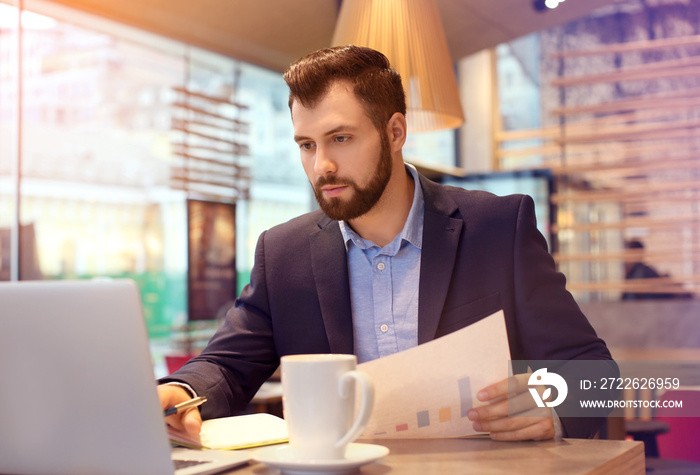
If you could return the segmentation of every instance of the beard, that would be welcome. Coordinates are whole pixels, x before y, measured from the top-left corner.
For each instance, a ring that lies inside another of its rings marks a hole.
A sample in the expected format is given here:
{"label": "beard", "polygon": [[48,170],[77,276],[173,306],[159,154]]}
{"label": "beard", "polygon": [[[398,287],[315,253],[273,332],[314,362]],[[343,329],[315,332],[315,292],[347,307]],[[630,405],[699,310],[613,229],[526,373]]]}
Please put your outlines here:
{"label": "beard", "polygon": [[[370,181],[365,187],[361,187],[353,180],[332,175],[319,177],[313,187],[315,197],[322,211],[331,219],[348,221],[359,217],[370,211],[377,203],[383,194],[391,176],[392,168],[392,160],[388,138],[385,134],[381,134],[381,145],[380,156]],[[326,185],[345,185],[353,192],[348,200],[344,200],[339,197],[329,198],[324,197],[321,188]]]}

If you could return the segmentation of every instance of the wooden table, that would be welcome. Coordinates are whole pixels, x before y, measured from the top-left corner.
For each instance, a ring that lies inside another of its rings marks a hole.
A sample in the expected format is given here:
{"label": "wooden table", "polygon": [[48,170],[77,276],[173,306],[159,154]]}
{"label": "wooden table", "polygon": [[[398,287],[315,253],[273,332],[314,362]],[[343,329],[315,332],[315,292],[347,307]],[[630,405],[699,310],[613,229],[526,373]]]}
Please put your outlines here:
{"label": "wooden table", "polygon": [[[557,441],[531,442],[498,442],[487,439],[457,439],[395,440],[363,440],[358,442],[379,444],[388,447],[391,452],[387,457],[379,461],[362,467],[358,473],[364,475],[376,475],[393,473],[405,475],[436,475],[469,473],[489,475],[494,474],[544,475],[549,474],[645,474],[644,450],[642,442],[580,439],[565,439]],[[250,465],[231,471],[230,475],[275,475],[281,473],[277,470],[253,461]]]}

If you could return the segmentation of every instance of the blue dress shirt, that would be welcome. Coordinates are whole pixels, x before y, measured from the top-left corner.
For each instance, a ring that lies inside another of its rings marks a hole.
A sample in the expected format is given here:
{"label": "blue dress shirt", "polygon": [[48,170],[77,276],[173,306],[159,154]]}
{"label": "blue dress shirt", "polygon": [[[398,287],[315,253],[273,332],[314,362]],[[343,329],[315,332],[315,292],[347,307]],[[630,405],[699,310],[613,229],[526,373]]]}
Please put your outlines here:
{"label": "blue dress shirt", "polygon": [[401,232],[388,244],[382,248],[371,241],[363,239],[344,221],[339,222],[347,252],[354,337],[354,351],[360,363],[386,356],[417,346],[418,297],[424,213],[424,199],[417,172],[413,166],[407,165],[415,184],[413,202],[407,219]]}

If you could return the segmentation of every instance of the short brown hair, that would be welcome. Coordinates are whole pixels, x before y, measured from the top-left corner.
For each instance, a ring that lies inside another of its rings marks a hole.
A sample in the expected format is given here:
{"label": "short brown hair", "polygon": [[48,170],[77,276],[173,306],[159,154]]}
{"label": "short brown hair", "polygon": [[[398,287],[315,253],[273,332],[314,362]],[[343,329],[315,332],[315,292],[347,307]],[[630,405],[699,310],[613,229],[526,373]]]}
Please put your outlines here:
{"label": "short brown hair", "polygon": [[381,131],[386,125],[393,114],[398,112],[406,116],[406,101],[400,75],[391,67],[388,59],[381,52],[365,47],[349,45],[322,49],[303,57],[290,65],[284,74],[284,78],[290,89],[289,104],[290,111],[295,100],[305,107],[312,107],[325,96],[331,85],[338,81],[347,81],[352,85],[354,93],[364,105],[368,115],[377,129]]}

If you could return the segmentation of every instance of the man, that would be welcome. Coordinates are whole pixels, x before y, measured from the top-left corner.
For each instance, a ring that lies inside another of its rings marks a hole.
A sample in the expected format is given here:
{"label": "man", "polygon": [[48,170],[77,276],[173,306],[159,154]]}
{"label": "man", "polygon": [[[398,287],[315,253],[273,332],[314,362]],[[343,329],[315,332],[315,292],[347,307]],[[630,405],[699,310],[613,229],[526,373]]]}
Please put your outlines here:
{"label": "man", "polygon": [[[512,359],[610,359],[610,354],[565,289],[565,278],[555,271],[544,240],[535,227],[533,200],[522,195],[500,198],[490,194],[440,186],[424,178],[403,162],[402,147],[406,138],[406,105],[401,79],[382,54],[367,48],[348,46],[320,50],[297,61],[285,72],[295,136],[303,165],[321,209],[272,228],[260,236],[250,282],[203,353],[159,385],[162,405],[166,408],[197,394],[209,399],[201,408],[201,418],[223,417],[241,410],[276,368],[282,355],[299,353],[355,353],[362,362],[413,347],[469,325],[503,308]],[[468,413],[476,430],[488,431],[497,440],[549,439],[555,435],[555,423],[562,435],[586,437],[596,432],[599,420],[558,420],[551,417],[507,417],[507,380],[480,390],[478,398],[487,404]],[[198,410],[167,419],[171,425],[197,433],[202,422]]]}
{"label": "man", "polygon": [[[662,276],[655,268],[644,263],[644,245],[639,239],[633,239],[625,243],[625,248],[639,252],[638,260],[631,262],[625,262],[624,266],[625,272],[625,279],[629,280],[640,279],[660,279],[663,277],[669,277],[668,274]],[[621,297],[622,300],[639,300],[660,299],[693,298],[691,293],[648,292],[632,291],[624,291]],[[670,282],[664,284],[668,286]]]}

